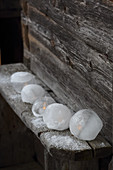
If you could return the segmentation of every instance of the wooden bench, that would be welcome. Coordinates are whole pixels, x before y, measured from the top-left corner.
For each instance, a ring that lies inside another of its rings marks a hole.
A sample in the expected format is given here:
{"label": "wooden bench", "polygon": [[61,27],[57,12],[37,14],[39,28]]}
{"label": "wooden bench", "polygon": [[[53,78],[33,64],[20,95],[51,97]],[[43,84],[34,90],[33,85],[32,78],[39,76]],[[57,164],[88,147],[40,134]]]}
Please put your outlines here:
{"label": "wooden bench", "polygon": [[[25,125],[25,126],[31,130],[40,141],[43,145],[45,149],[44,153],[45,169],[46,170],[75,170],[73,169],[80,170],[107,170],[108,163],[112,152],[112,148],[110,144],[100,135],[94,140],[92,141],[82,141],[77,139],[73,136],[71,134],[68,130],[60,132],[58,131],[49,130],[46,126],[42,119],[43,118],[38,118],[34,117],[31,111],[31,109],[32,105],[23,103],[20,94],[17,94],[12,86],[10,81],[10,77],[14,72],[21,71],[28,71],[26,67],[22,64],[12,64],[10,65],[6,65],[0,66],[0,93],[13,110],[15,113]],[[60,101],[59,100],[50,89],[37,78],[37,84],[40,84],[56,101]],[[105,163],[105,160],[108,160],[106,164],[105,164],[103,168],[103,163]]]}

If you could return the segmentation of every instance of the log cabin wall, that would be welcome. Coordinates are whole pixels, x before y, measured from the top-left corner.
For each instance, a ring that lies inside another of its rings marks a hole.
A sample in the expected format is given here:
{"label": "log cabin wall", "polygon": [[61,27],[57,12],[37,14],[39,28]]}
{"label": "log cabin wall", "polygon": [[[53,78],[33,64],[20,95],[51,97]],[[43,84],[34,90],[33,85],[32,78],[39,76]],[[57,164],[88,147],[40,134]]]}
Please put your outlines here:
{"label": "log cabin wall", "polygon": [[85,108],[92,108],[100,117],[103,120],[104,126],[102,133],[105,137],[107,139],[112,143],[112,79],[113,57],[113,2],[108,0],[62,0],[29,0],[26,2],[23,1],[23,9],[24,13],[22,16],[22,20],[24,36],[24,49],[25,59],[29,65],[30,69],[36,74],[58,95],[62,102],[66,104],[75,111]]}

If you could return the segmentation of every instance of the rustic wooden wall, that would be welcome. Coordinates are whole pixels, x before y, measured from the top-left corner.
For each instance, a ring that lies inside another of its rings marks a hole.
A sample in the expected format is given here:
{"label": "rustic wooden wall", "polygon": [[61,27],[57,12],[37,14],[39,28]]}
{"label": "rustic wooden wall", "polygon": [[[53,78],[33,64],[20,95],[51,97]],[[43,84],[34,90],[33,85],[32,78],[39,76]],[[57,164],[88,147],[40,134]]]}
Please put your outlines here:
{"label": "rustic wooden wall", "polygon": [[62,100],[62,102],[67,104],[71,108],[75,111],[84,108],[91,108],[98,113],[104,124],[104,129],[103,127],[102,134],[112,143],[112,81],[113,55],[113,5],[112,1],[98,0],[91,0],[93,1],[85,0],[39,0],[28,0],[27,4],[26,13],[22,18],[23,24],[27,26],[27,42],[29,41],[30,48],[25,48],[25,54],[31,56],[30,62],[31,62],[30,66],[31,70],[41,78]]}

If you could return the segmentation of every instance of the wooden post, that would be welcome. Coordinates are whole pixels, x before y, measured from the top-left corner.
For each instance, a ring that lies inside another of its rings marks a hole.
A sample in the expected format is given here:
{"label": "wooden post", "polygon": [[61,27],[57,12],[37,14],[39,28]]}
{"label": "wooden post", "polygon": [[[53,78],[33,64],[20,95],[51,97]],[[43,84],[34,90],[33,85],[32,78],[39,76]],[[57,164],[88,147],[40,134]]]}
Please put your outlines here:
{"label": "wooden post", "polygon": [[77,170],[100,170],[98,164],[98,159],[95,159],[83,161],[77,161],[63,160],[63,158],[62,157],[58,159],[54,159],[47,151],[47,150],[44,151],[45,163],[45,170],[72,170],[76,169]]}
{"label": "wooden post", "polygon": [[44,151],[45,163],[45,170],[69,170],[69,161],[67,160],[68,161],[63,161],[61,157],[61,161],[59,157],[59,159],[55,159],[49,154],[47,150]]}
{"label": "wooden post", "polygon": [[109,165],[109,170],[112,170],[113,168],[113,157],[112,155],[112,159]]}

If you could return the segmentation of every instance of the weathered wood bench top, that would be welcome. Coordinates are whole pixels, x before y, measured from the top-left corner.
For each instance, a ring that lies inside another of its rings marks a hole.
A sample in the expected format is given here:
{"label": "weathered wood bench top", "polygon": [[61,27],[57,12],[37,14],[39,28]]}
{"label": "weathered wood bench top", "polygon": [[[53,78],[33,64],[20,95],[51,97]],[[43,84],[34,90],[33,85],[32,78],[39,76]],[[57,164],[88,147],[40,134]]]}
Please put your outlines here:
{"label": "weathered wood bench top", "polygon": [[[0,93],[2,96],[7,102],[13,110],[27,127],[39,138],[42,144],[43,144],[50,154],[56,158],[63,157],[63,159],[80,160],[85,160],[89,159],[106,157],[110,155],[112,151],[112,147],[111,146],[102,136],[98,135],[98,136],[95,140],[88,142],[79,140],[72,136],[69,130],[63,131],[62,132],[50,130],[46,127],[46,125],[41,117],[37,118],[33,116],[31,109],[32,105],[28,104],[22,102],[20,94],[17,94],[12,86],[10,81],[10,77],[14,72],[21,71],[30,71],[22,64],[9,64],[11,65],[6,65],[0,66]],[[37,78],[37,84],[40,84],[49,93],[51,90],[45,85]],[[51,95],[54,96],[54,95],[55,94]]]}

